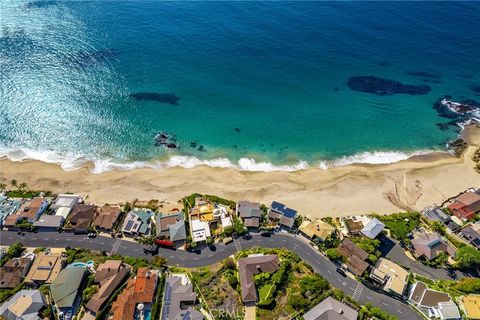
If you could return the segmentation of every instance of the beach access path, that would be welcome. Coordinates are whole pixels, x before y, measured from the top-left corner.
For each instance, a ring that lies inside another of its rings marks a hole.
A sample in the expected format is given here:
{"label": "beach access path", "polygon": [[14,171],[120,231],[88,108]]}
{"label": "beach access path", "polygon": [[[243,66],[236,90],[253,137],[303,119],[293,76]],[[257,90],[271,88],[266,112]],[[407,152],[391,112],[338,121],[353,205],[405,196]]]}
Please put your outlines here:
{"label": "beach access path", "polygon": [[[191,268],[212,265],[238,252],[237,246],[242,250],[257,246],[268,248],[285,248],[294,252],[306,263],[312,266],[315,272],[321,275],[333,286],[340,289],[347,295],[354,297],[362,304],[370,303],[396,316],[400,319],[423,319],[420,315],[405,303],[381,291],[373,290],[363,285],[350,277],[344,277],[337,273],[335,264],[322,255],[307,242],[295,236],[284,233],[278,233],[265,238],[254,233],[250,239],[239,238],[236,246],[233,242],[226,245],[222,243],[217,244],[215,249],[206,248],[197,253],[180,250],[175,251],[159,247],[159,255],[167,259],[168,265],[174,265]],[[134,242],[105,237],[89,238],[84,235],[76,235],[68,233],[47,232],[41,233],[26,233],[22,235],[10,231],[0,231],[0,245],[9,245],[19,242],[28,247],[77,247],[117,254],[124,256],[147,258],[152,258],[143,252],[145,246]]]}

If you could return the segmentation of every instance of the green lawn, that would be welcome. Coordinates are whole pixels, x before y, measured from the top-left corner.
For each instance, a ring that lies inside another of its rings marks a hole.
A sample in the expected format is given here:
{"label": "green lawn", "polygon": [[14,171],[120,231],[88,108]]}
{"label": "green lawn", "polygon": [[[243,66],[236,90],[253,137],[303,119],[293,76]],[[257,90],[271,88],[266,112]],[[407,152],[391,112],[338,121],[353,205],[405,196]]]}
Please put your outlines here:
{"label": "green lawn", "polygon": [[259,297],[259,301],[261,301],[265,300],[269,297],[271,290],[273,286],[273,284],[266,284],[258,289]]}

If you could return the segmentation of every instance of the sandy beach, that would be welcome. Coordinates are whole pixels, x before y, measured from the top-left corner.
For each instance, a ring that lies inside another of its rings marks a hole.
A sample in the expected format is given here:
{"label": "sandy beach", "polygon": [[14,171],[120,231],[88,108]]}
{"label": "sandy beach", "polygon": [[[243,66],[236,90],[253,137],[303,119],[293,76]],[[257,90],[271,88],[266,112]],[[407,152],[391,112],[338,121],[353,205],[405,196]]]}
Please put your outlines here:
{"label": "sandy beach", "polygon": [[444,153],[438,153],[413,157],[409,159],[388,165],[351,165],[327,169],[310,169],[293,172],[248,172],[230,168],[215,168],[200,166],[190,169],[176,167],[162,170],[148,169],[138,169],[130,171],[114,171],[97,174],[92,174],[87,167],[72,171],[65,171],[58,165],[36,161],[14,162],[6,159],[0,160],[0,180],[8,184],[11,179],[27,183],[33,189],[42,189],[57,192],[74,192],[88,195],[89,201],[100,203],[122,203],[126,201],[155,199],[174,202],[186,195],[196,192],[216,195],[235,200],[247,199],[269,203],[273,200],[281,201],[304,214],[318,217],[373,213],[387,214],[407,210],[419,210],[430,204],[439,204],[444,200],[459,193],[467,188],[480,186],[480,175],[473,170],[472,154],[480,145],[480,126],[470,126],[463,131],[463,138],[470,144],[460,158]]}

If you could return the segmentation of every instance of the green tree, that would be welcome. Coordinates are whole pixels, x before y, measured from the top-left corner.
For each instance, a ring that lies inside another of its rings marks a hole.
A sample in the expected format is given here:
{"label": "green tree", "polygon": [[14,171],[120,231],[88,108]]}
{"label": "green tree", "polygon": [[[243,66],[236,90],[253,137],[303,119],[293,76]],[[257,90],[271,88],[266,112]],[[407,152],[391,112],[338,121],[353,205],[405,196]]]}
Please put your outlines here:
{"label": "green tree", "polygon": [[336,248],[330,248],[325,251],[326,256],[332,261],[341,260],[343,256],[342,256]]}
{"label": "green tree", "polygon": [[308,299],[304,298],[301,294],[297,293],[289,296],[288,300],[288,304],[290,305],[292,309],[297,310],[303,310],[309,306],[310,302]]}
{"label": "green tree", "polygon": [[480,265],[480,251],[477,249],[473,247],[469,246],[464,246],[460,248],[459,248],[457,252],[457,254],[456,261],[457,259],[456,267],[461,268],[471,268],[476,267]]}
{"label": "green tree", "polygon": [[445,235],[446,233],[446,229],[445,225],[441,222],[439,221],[435,221],[430,225],[432,229],[432,230],[437,232],[441,234],[441,235]]}

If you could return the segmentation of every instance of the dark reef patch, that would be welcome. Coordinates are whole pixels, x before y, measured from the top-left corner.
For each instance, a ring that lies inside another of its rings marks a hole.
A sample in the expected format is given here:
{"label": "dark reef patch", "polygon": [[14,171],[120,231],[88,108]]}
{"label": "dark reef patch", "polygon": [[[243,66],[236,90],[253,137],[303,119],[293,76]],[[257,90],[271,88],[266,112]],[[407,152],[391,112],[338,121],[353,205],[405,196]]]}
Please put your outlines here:
{"label": "dark reef patch", "polygon": [[197,146],[197,142],[194,141],[190,142],[191,149],[192,148],[196,148]]}
{"label": "dark reef patch", "polygon": [[407,85],[396,81],[378,77],[372,76],[355,76],[349,78],[347,82],[348,87],[352,90],[380,95],[406,94],[413,95],[423,95],[428,94],[431,90],[430,86],[424,85]]}
{"label": "dark reef patch", "polygon": [[161,103],[165,103],[173,105],[179,105],[178,100],[179,102],[180,98],[174,94],[170,93],[166,93],[144,92],[138,92],[140,93],[136,93],[130,94],[130,97],[140,101],[153,101]]}
{"label": "dark reef patch", "polygon": [[238,133],[242,132],[241,131],[240,128],[234,128],[234,131]]}
{"label": "dark reef patch", "polygon": [[420,71],[407,71],[406,74],[417,77],[423,78],[438,79],[442,77],[440,74],[434,72]]}
{"label": "dark reef patch", "polygon": [[340,91],[340,87],[336,86],[332,89],[335,93],[336,92]]}

